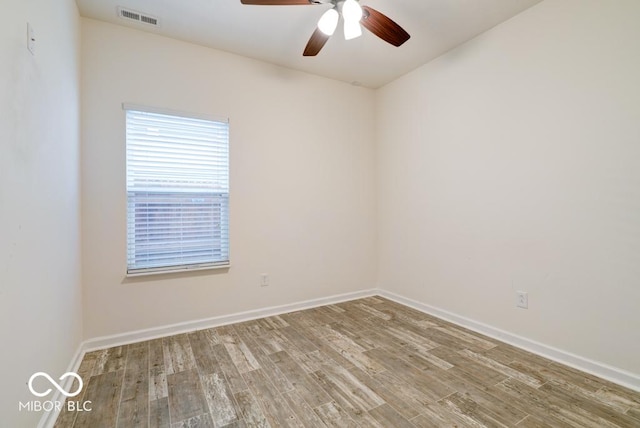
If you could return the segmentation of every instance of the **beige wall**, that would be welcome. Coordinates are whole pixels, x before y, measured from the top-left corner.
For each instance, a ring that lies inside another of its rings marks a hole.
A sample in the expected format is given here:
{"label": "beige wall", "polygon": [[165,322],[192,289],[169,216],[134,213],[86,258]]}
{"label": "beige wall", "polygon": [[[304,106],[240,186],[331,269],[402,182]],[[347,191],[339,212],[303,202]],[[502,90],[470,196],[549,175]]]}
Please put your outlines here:
{"label": "beige wall", "polygon": [[[18,402],[35,399],[25,385],[33,373],[44,370],[56,378],[65,372],[80,342],[82,333],[80,276],[79,189],[79,20],[75,2],[71,0],[57,1],[33,0],[3,2],[0,17],[0,344],[0,376],[2,383],[0,390],[0,425],[8,427],[35,426],[41,413],[18,412]],[[26,22],[33,24],[37,41],[35,57],[28,53],[26,45]]]}
{"label": "beige wall", "polygon": [[[379,212],[379,285],[383,288],[451,312],[608,365],[640,374],[640,83],[640,2],[633,0],[547,0],[383,88],[377,93]],[[514,290],[529,292],[529,310],[515,309]]]}
{"label": "beige wall", "polygon": [[[132,331],[371,288],[375,285],[375,206],[373,134],[374,92],[218,51],[114,25],[82,19],[83,199],[83,269],[85,338]],[[126,281],[126,234],[125,151],[123,102],[229,117],[231,138],[231,269],[227,271],[155,276]],[[269,273],[271,286],[259,287],[259,274]]]}

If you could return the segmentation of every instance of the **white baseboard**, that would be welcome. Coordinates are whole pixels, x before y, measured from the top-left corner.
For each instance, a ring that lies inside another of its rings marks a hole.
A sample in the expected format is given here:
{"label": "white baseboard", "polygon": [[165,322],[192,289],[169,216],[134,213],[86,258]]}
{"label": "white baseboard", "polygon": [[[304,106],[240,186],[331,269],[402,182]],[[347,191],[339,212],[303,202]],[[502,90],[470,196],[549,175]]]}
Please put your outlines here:
{"label": "white baseboard", "polygon": [[[55,409],[49,412],[44,412],[37,426],[39,428],[49,428],[53,427],[60,412],[60,410],[55,410]],[[67,372],[77,372],[79,368],[85,353],[83,348],[84,342],[78,346],[78,347],[66,371]],[[51,400],[59,402],[64,402],[66,398],[57,388]],[[64,390],[68,391],[72,388],[73,378],[69,377],[61,385]]]}
{"label": "white baseboard", "polygon": [[573,354],[569,352],[541,343],[450,312],[417,301],[382,289],[377,289],[378,295],[450,322],[525,350],[549,359],[574,368],[594,375],[631,389],[640,392],[640,376],[636,374]]}
{"label": "white baseboard", "polygon": [[376,295],[377,289],[370,289],[353,292],[282,305],[269,307],[237,313],[179,323],[107,336],[99,337],[87,340],[83,344],[82,350],[86,352],[148,340],[204,329],[235,323],[302,310]]}

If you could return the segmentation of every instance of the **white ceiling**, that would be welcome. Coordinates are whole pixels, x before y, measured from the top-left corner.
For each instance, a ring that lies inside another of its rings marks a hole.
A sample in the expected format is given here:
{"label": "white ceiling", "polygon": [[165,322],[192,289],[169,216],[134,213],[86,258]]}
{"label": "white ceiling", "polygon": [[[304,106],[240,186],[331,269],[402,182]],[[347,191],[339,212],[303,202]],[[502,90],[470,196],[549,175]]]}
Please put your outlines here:
{"label": "white ceiling", "polygon": [[[402,26],[412,37],[399,48],[388,44],[363,28],[363,37],[345,42],[340,27],[316,57],[303,57],[302,52],[321,15],[330,5],[288,6],[264,6],[242,5],[240,0],[76,0],[82,16],[131,27],[265,61],[287,67],[376,89],[530,7],[542,0],[360,0],[362,5],[367,5],[383,13]],[[157,28],[119,18],[117,12],[119,6],[155,16],[161,21]]]}

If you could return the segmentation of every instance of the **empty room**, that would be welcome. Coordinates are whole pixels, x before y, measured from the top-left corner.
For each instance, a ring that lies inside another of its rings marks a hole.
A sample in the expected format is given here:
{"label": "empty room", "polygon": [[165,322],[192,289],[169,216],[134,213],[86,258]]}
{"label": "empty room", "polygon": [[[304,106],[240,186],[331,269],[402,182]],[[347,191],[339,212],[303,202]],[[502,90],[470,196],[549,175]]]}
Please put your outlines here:
{"label": "empty room", "polygon": [[0,320],[1,358],[0,427],[382,427],[640,427],[640,0],[2,0],[0,19]]}

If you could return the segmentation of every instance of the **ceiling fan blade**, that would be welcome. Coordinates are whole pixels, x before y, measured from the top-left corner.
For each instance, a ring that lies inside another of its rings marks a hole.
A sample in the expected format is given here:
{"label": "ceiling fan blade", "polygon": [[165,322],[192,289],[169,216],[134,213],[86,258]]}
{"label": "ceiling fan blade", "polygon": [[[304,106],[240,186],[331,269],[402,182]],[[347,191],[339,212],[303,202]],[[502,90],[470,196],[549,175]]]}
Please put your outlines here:
{"label": "ceiling fan blade", "polygon": [[362,6],[363,12],[363,16],[360,23],[368,30],[380,38],[397,47],[401,45],[409,39],[410,35],[405,30],[392,20],[385,15],[370,7],[366,6]]}
{"label": "ceiling fan blade", "polygon": [[307,0],[241,0],[241,3],[247,5],[310,5],[315,4],[313,1]]}
{"label": "ceiling fan blade", "polygon": [[330,36],[325,34],[317,28],[316,28],[310,38],[307,44],[303,53],[303,56],[316,56],[326,43]]}

